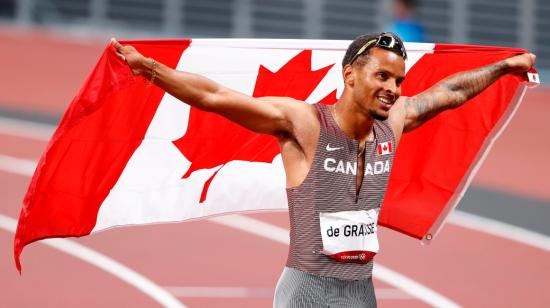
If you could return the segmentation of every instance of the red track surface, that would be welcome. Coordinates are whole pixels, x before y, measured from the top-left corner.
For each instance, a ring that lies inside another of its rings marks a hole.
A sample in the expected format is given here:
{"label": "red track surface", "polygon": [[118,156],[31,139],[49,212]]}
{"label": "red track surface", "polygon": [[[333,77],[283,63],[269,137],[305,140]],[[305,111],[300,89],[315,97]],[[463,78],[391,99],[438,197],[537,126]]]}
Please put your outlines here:
{"label": "red track surface", "polygon": [[[240,287],[253,288],[254,294],[247,298],[208,298],[184,297],[180,298],[188,307],[270,307],[273,289],[286,259],[287,246],[208,221],[174,224],[119,228],[75,240],[122,263],[162,286],[215,287]],[[381,235],[382,251],[377,257],[378,262],[419,282],[465,307],[545,307],[550,301],[550,252],[453,225],[447,225],[432,245],[423,247],[417,241],[384,229]],[[144,307],[159,306],[153,300],[125,282],[89,264],[39,243],[28,246],[23,255],[23,276],[17,275],[12,256],[13,234],[0,228],[0,287],[3,291],[0,306],[13,307],[49,306],[58,307],[117,307],[121,306]],[[3,42],[0,46],[0,64],[7,72],[0,75],[0,84],[9,86],[0,92],[0,102],[11,109],[57,114],[63,111],[101,52],[103,44],[75,44],[33,32],[30,36],[19,33],[9,34],[0,29]],[[497,143],[476,178],[476,184],[550,200],[548,188],[550,169],[544,158],[550,157],[550,138],[540,136],[549,113],[543,104],[550,92],[542,89],[529,93],[517,116]],[[28,177],[0,171],[1,214],[16,219],[29,181]],[[44,142],[6,135],[0,131],[0,154],[36,160],[45,146]],[[425,303],[413,298],[395,299],[380,296],[379,307],[425,307]],[[287,227],[286,212],[250,216],[276,225]],[[375,286],[380,292],[394,287],[375,280]],[[536,150],[523,144],[536,144]]]}
{"label": "red track surface", "polygon": [[548,132],[548,122],[550,118],[549,100],[550,96],[550,88],[545,87],[528,90],[523,102],[516,115],[495,145],[475,178],[475,183],[479,185],[523,195],[533,198],[550,201],[550,165],[548,161],[550,154],[550,136]]}

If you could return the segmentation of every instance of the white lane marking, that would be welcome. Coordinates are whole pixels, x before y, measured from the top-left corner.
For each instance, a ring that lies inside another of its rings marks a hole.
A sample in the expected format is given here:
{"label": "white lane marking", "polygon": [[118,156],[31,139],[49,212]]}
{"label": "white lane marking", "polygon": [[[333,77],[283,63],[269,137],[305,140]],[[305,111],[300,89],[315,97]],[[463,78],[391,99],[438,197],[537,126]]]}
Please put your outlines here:
{"label": "white lane marking", "polygon": [[[376,263],[373,272],[374,277],[405,292],[413,297],[433,306],[438,307],[460,307],[458,304],[438,293],[421,284],[378,263]],[[233,228],[262,237],[267,238],[285,245],[289,245],[289,237],[288,230],[247,216],[239,215],[229,215],[207,219],[210,221]]]}
{"label": "white lane marking", "polygon": [[256,298],[261,297],[268,298],[272,298],[274,292],[274,288],[260,288],[238,287],[201,287],[179,286],[165,286],[164,288],[176,297],[191,298]]}
{"label": "white lane marking", "polygon": [[481,231],[492,235],[514,241],[540,249],[547,251],[550,251],[550,237],[545,235],[506,223],[492,219],[483,217],[457,210],[455,210],[448,219],[448,222],[459,226],[477,231]]}
{"label": "white lane marking", "polygon": [[392,285],[410,295],[411,297],[419,299],[428,304],[434,307],[447,308],[451,308],[462,307],[450,299],[441,294],[440,294],[424,285],[421,284],[408,277],[381,265],[375,261],[373,269],[373,276],[378,279],[390,285]]}
{"label": "white lane marking", "polygon": [[207,220],[242,231],[247,233],[251,233],[267,239],[287,245],[289,244],[289,232],[287,229],[274,225],[243,215],[236,214],[234,215],[229,215],[210,218]]}
{"label": "white lane marking", "polygon": [[375,289],[376,297],[377,299],[396,300],[409,300],[414,299],[416,298],[407,293],[401,290],[393,288],[377,288]]}
{"label": "white lane marking", "polygon": [[[165,286],[164,288],[176,297],[185,298],[272,298],[275,290],[274,288],[242,287],[219,287],[181,286]],[[392,288],[378,288],[375,290],[377,299],[398,300],[409,300],[414,298],[406,293],[400,290]]]}
{"label": "white lane marking", "polygon": [[[182,308],[187,307],[166,290],[154,283],[150,280],[126,266],[102,254],[87,247],[67,239],[55,238],[57,239],[46,239],[39,242],[42,243],[87,262],[109,273],[133,286],[145,294],[149,296],[164,307]],[[0,228],[12,233],[16,232],[17,221],[10,217],[0,214]]]}
{"label": "white lane marking", "polygon": [[[546,235],[533,231],[492,219],[468,213],[455,209],[447,221],[452,224],[477,231],[482,232],[547,251],[550,251],[550,237]],[[32,176],[36,167],[36,161],[25,159],[0,154],[0,170],[24,176]],[[257,220],[252,221],[246,221],[249,225],[260,230],[265,237],[277,242],[283,242],[288,243],[288,231],[284,236],[278,232],[280,228]],[[211,220],[222,219],[225,217],[224,216],[211,218]],[[218,221],[223,224],[223,220]]]}
{"label": "white lane marking", "polygon": [[36,168],[37,162],[32,160],[18,158],[4,155],[0,154],[0,170],[20,175],[25,176],[32,176]]}
{"label": "white lane marking", "polygon": [[34,139],[40,141],[48,141],[52,135],[55,129],[55,126],[47,124],[36,123],[36,122],[22,120],[9,118],[0,116],[0,130],[3,134],[30,139]]}
{"label": "white lane marking", "polygon": [[[133,285],[148,295],[165,297],[165,294],[157,294],[159,290],[170,293],[179,297],[253,297],[263,293],[257,290],[239,288],[233,289],[208,289],[197,287],[169,287],[166,291],[146,278],[117,262],[86,247],[66,239],[48,239],[40,242],[51,246],[95,265]],[[247,232],[251,229],[256,230],[264,237],[277,242],[288,244],[288,233],[285,229],[257,220],[244,216],[237,215],[248,224],[245,229],[237,228]],[[36,166],[36,162],[31,160],[17,158],[0,154],[0,170],[9,172],[24,176],[32,176]],[[398,290],[376,289],[377,296],[381,299],[404,299],[411,298],[411,296]],[[0,214],[0,227],[14,233],[16,228],[16,221]],[[235,228],[235,220],[228,216],[221,216],[209,220]],[[394,272],[377,264],[374,275],[380,279],[385,280],[377,276],[392,275],[398,277]],[[160,302],[168,307],[185,307],[180,302],[178,306],[165,302]],[[170,299],[159,298],[164,301]],[[382,270],[382,274],[376,273]],[[268,296],[272,296],[271,290]],[[241,227],[244,225],[236,224]]]}
{"label": "white lane marking", "polygon": [[[550,237],[512,225],[474,215],[461,212],[455,210],[448,222],[500,237],[506,238],[515,241],[548,251],[550,246]],[[38,124],[28,121],[8,119],[4,117],[0,117],[0,130],[13,135],[40,140],[47,141],[53,132],[55,127],[51,125]],[[32,161],[1,155],[0,158],[0,169],[17,174],[31,176],[37,162]],[[280,242],[282,234],[275,232],[271,233],[273,227],[278,228],[278,227],[262,222],[257,221],[252,223],[257,227],[264,230],[265,237]],[[392,276],[393,272],[379,264],[375,269],[374,275],[388,275]],[[218,223],[224,224],[221,219],[226,217],[217,217],[210,220],[218,219]],[[288,233],[284,234],[285,244],[288,244]],[[243,229],[238,226],[231,225],[232,228]],[[377,276],[381,281],[383,279]]]}

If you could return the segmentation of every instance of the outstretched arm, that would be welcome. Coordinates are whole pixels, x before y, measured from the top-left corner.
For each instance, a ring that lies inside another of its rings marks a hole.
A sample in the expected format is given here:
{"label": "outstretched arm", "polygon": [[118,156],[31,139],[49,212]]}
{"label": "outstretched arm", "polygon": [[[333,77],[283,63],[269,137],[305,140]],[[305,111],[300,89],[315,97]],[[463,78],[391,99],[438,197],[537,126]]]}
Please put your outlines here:
{"label": "outstretched arm", "polygon": [[211,80],[196,74],[181,72],[172,69],[140,54],[134,47],[128,45],[124,46],[113,38],[112,43],[120,57],[126,61],[135,75],[141,75],[180,100],[192,106],[203,110],[217,113],[255,132],[280,136],[285,136],[292,133],[292,119],[297,116],[297,109],[303,104],[297,104],[292,98],[277,98],[273,97],[255,98],[227,88]]}
{"label": "outstretched arm", "polygon": [[418,127],[444,110],[455,108],[460,106],[470,99],[476,96],[502,76],[509,73],[523,73],[529,71],[532,67],[535,61],[535,56],[532,54],[522,54],[476,69],[455,74],[444,79],[425,91],[415,96],[406,98],[404,102],[405,112],[405,117],[404,132],[410,131]]}

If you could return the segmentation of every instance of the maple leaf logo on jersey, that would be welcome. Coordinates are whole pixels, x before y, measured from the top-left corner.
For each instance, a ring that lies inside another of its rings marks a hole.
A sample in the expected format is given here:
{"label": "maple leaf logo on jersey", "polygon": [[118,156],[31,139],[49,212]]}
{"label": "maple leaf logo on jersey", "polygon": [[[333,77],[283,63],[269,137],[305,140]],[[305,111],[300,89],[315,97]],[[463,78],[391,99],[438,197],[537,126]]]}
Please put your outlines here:
{"label": "maple leaf logo on jersey", "polygon": [[[188,178],[194,171],[219,167],[217,171],[204,183],[200,199],[201,204],[206,199],[209,185],[220,170],[227,163],[234,160],[271,163],[280,150],[276,140],[273,136],[258,134],[246,129],[214,113],[206,112],[191,107],[187,132],[183,137],[173,142],[179,150],[192,164],[182,178]],[[303,101],[309,97],[334,64],[312,71],[311,66],[312,50],[304,50],[290,60],[276,72],[272,72],[262,65],[260,66],[253,93],[253,97],[274,96],[284,96]],[[336,102],[336,90],[334,90],[321,101],[331,103]]]}
{"label": "maple leaf logo on jersey", "polygon": [[383,142],[377,145],[377,149],[378,155],[382,156],[383,155],[387,155],[392,153],[392,142],[390,141],[386,142]]}

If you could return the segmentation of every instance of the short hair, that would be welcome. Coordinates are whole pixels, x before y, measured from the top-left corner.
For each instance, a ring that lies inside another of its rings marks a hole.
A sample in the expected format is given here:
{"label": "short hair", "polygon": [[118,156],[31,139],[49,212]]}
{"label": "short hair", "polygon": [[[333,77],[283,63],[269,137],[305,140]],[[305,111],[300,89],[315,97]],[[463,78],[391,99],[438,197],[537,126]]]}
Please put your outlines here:
{"label": "short hair", "polygon": [[[366,34],[356,37],[348,47],[342,61],[342,67],[350,63],[359,50],[368,42],[372,40],[375,40],[383,34],[386,33],[391,34],[394,38],[398,40],[401,45],[404,46],[403,42],[399,36],[394,33],[388,32],[382,32],[380,33],[370,34]],[[354,62],[360,62],[365,63],[367,62],[362,60],[368,60],[372,47],[377,46],[373,44],[359,56],[357,58]],[[394,50],[388,49],[392,51]]]}

